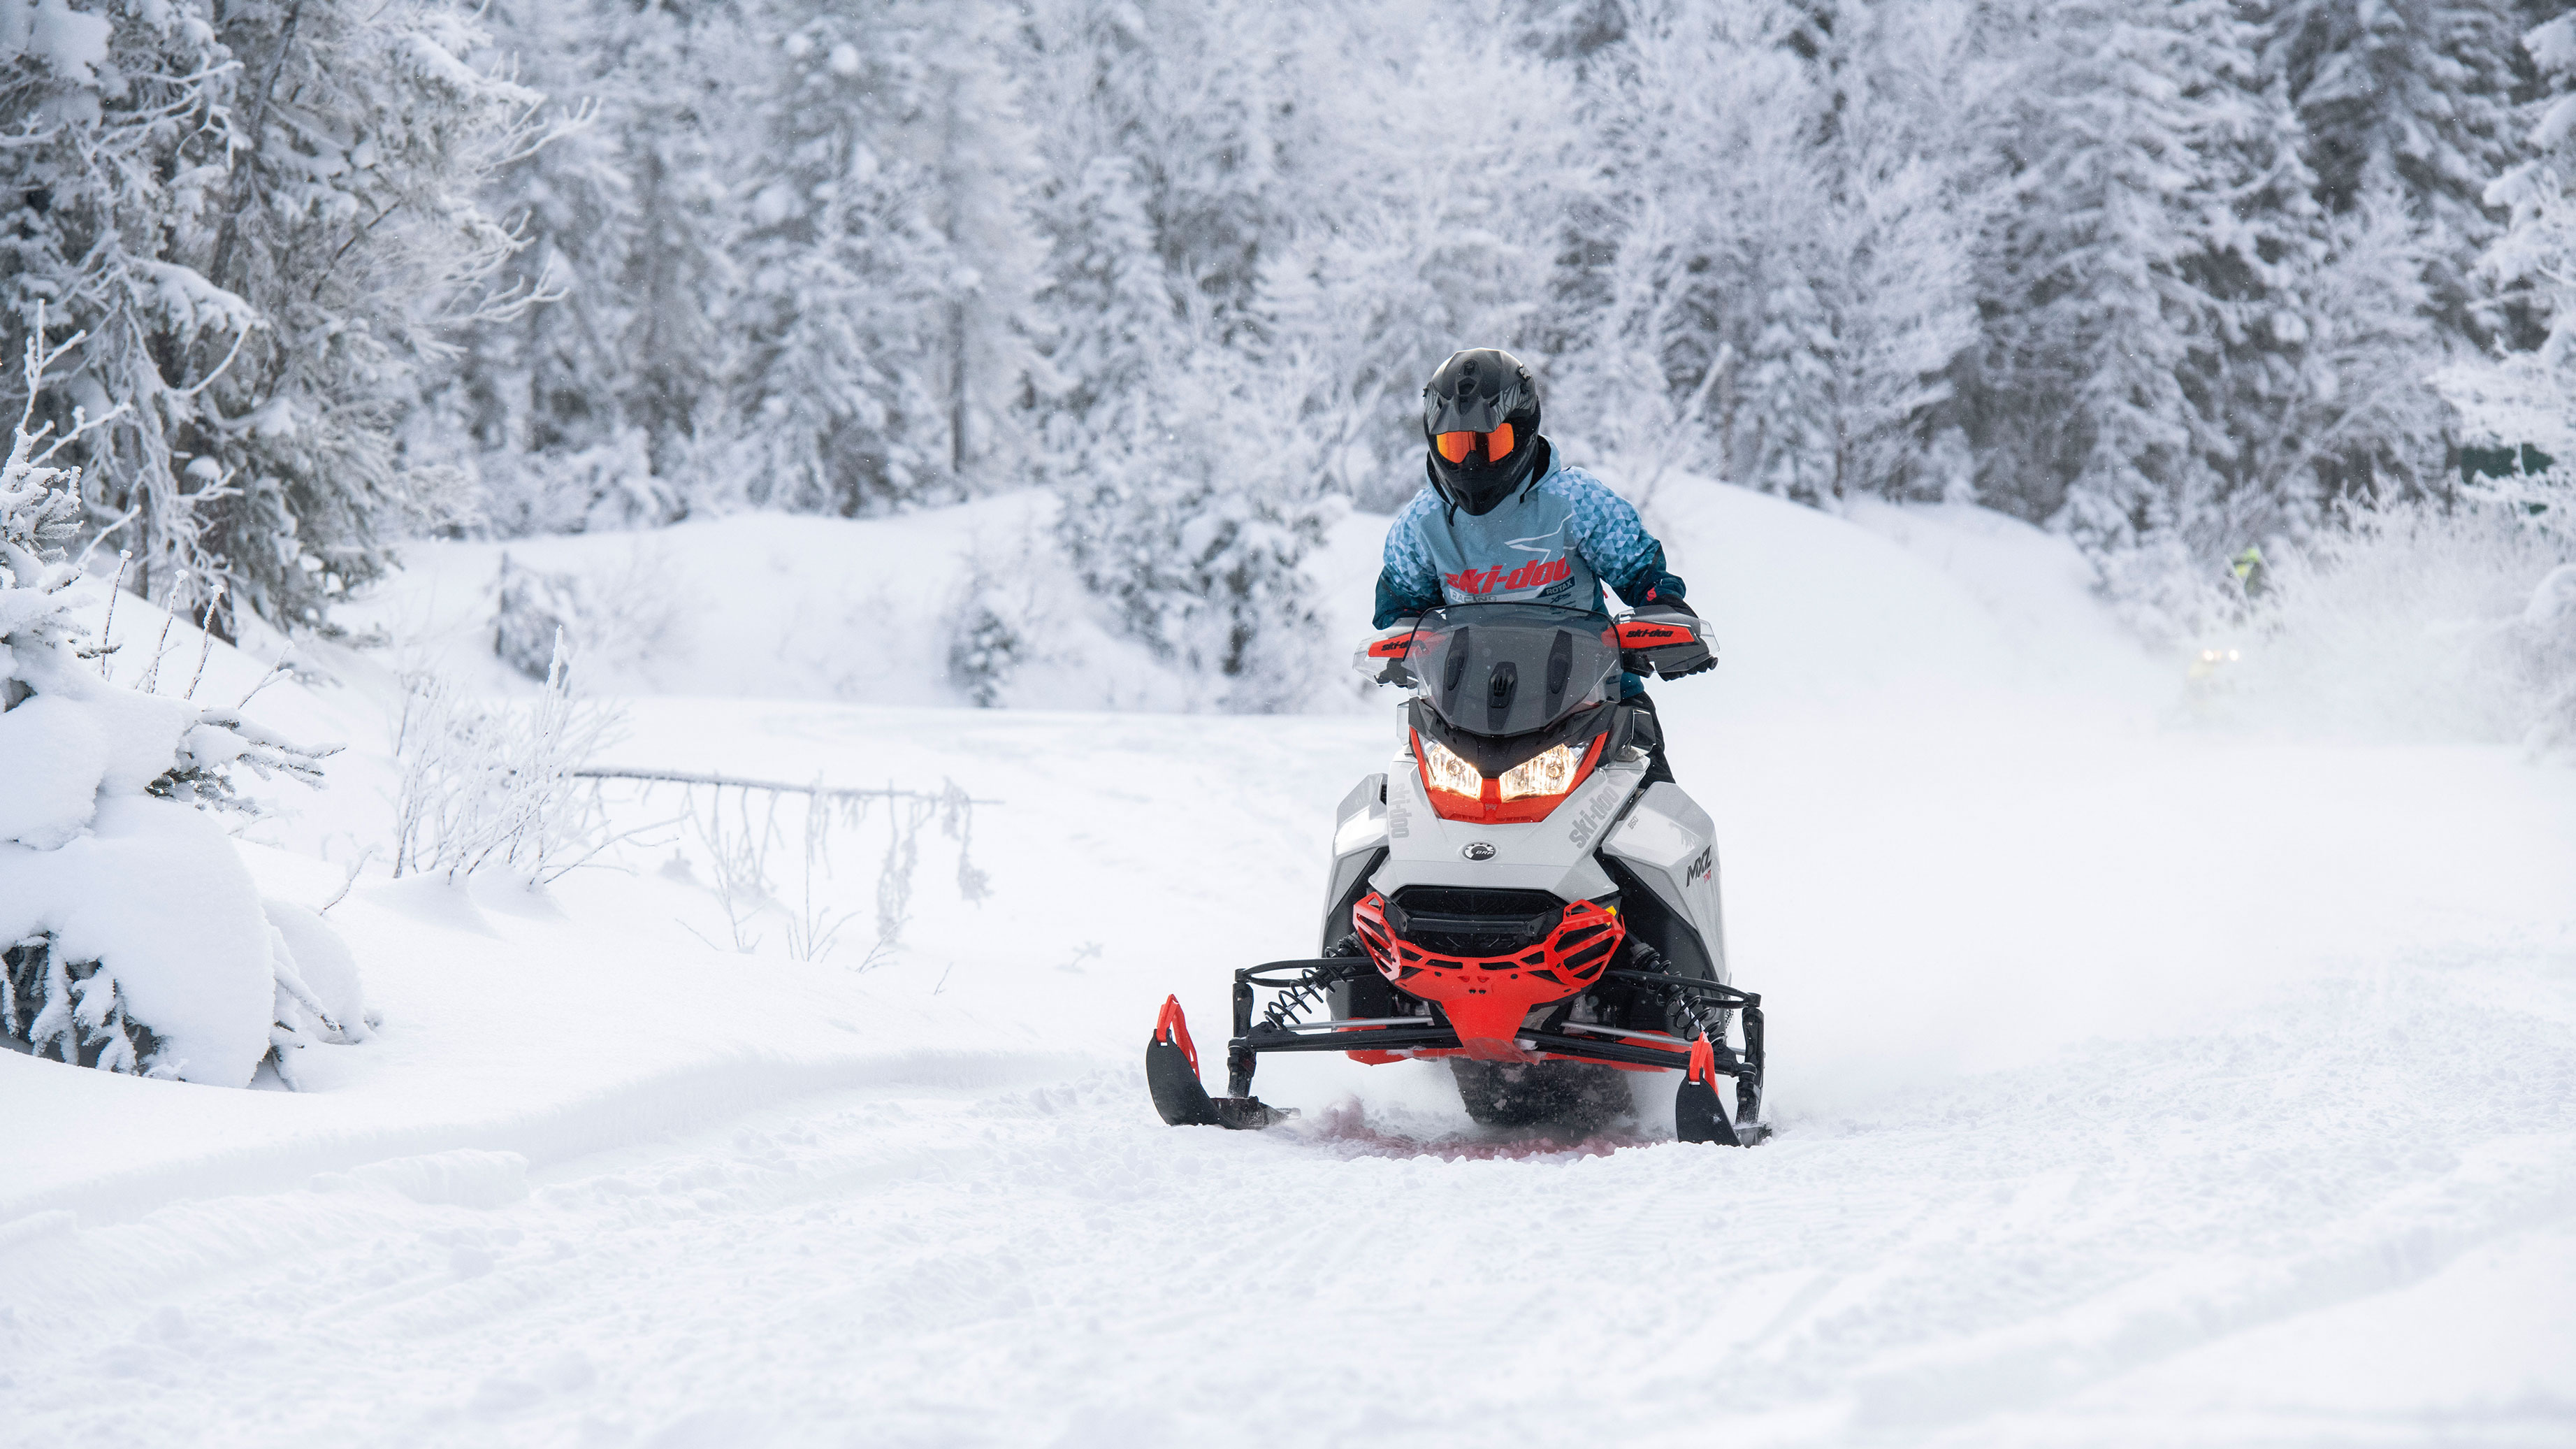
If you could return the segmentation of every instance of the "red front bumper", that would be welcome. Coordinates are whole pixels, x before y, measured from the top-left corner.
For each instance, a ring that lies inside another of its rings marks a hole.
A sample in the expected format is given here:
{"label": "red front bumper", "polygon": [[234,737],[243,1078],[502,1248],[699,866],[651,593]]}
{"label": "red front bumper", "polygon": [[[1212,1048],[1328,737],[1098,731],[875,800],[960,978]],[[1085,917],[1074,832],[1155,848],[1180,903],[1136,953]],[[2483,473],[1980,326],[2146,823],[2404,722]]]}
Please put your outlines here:
{"label": "red front bumper", "polygon": [[[1386,921],[1383,897],[1371,891],[1353,908],[1354,926],[1369,960],[1399,991],[1440,1004],[1460,1043],[1459,1053],[1483,1060],[1525,1061],[1537,1059],[1515,1042],[1530,1011],[1577,994],[1598,979],[1624,938],[1624,925],[1616,913],[1588,900],[1571,903],[1545,941],[1503,956],[1467,957],[1437,953],[1398,936]],[[1372,1062],[1400,1060],[1390,1052],[1351,1052],[1353,1058]],[[1414,1053],[1421,1056],[1450,1055],[1448,1049]]]}

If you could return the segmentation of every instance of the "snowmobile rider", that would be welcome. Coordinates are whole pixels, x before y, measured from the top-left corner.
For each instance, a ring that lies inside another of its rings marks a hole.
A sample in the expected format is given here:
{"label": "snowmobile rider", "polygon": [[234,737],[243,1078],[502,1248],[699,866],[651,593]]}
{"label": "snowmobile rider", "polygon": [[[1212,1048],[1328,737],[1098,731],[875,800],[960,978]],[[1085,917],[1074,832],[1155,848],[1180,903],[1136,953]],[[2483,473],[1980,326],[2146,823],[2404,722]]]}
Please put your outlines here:
{"label": "snowmobile rider", "polygon": [[[1448,603],[1521,602],[1607,613],[1606,584],[1643,619],[1697,617],[1684,600],[1684,582],[1666,570],[1664,549],[1644,528],[1635,509],[1591,474],[1558,461],[1540,432],[1540,400],[1530,370],[1507,352],[1487,348],[1458,352],[1440,365],[1423,394],[1428,483],[1399,514],[1388,532],[1376,594],[1375,627],[1409,629],[1419,614]],[[1673,781],[1653,701],[1634,674],[1622,674],[1622,697],[1644,710],[1640,733],[1651,752],[1646,781]],[[1714,656],[1703,646],[1695,646],[1662,675],[1678,678],[1714,667]]]}
{"label": "snowmobile rider", "polygon": [[2260,599],[2268,589],[2268,572],[2259,545],[2250,545],[2231,560],[2230,569],[2244,597],[2249,602]]}

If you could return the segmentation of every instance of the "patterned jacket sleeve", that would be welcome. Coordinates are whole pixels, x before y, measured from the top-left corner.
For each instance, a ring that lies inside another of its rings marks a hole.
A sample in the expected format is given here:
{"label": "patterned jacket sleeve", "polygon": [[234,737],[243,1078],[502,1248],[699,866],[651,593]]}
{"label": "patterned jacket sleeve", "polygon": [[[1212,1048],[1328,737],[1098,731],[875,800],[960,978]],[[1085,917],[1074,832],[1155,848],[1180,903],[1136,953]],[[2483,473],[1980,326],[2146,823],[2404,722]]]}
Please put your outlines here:
{"label": "patterned jacket sleeve", "polygon": [[1376,587],[1374,627],[1382,628],[1440,605],[1443,599],[1439,576],[1421,541],[1421,531],[1438,507],[1436,497],[1426,488],[1404,508],[1391,525],[1385,541],[1382,568]]}
{"label": "patterned jacket sleeve", "polygon": [[1563,490],[1571,506],[1570,542],[1592,568],[1632,609],[1650,602],[1674,603],[1684,599],[1685,583],[1667,570],[1663,546],[1646,531],[1635,509],[1589,473],[1571,467],[1560,470],[1552,484]]}

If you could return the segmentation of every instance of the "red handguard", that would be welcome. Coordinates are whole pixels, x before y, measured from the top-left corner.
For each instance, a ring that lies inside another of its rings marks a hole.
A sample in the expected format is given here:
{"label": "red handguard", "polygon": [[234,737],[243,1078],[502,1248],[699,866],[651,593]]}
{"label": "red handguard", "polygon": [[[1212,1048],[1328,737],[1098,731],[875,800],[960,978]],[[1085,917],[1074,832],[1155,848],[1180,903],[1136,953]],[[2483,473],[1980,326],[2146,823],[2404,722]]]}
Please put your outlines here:
{"label": "red handguard", "polygon": [[1682,623],[1671,621],[1648,621],[1631,618],[1616,625],[1618,647],[1624,651],[1644,651],[1690,642],[1698,637],[1696,630]]}

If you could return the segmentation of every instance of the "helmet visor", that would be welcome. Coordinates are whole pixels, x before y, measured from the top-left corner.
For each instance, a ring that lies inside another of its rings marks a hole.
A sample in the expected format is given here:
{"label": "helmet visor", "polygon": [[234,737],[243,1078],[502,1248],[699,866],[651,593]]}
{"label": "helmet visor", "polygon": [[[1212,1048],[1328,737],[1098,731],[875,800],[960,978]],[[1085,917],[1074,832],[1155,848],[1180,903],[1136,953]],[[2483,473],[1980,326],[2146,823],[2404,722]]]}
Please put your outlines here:
{"label": "helmet visor", "polygon": [[1509,423],[1502,423],[1489,432],[1456,431],[1434,435],[1433,443],[1440,456],[1453,465],[1465,463],[1470,457],[1481,454],[1486,462],[1499,463],[1511,454],[1516,442],[1514,430]]}

